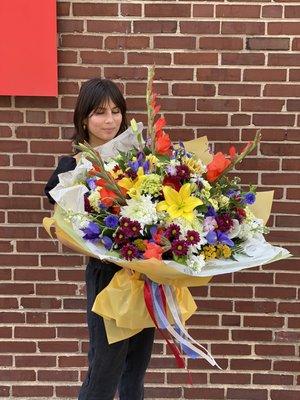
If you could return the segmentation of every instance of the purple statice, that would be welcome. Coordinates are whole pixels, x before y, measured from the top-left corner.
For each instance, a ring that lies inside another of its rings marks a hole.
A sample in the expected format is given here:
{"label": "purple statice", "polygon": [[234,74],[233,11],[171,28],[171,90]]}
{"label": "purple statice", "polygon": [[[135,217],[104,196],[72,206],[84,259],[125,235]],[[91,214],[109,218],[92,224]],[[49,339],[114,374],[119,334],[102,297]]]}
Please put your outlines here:
{"label": "purple statice", "polygon": [[99,238],[101,231],[101,230],[98,224],[94,222],[89,222],[88,226],[84,228],[81,228],[84,234],[83,239],[88,240],[94,243],[98,242],[100,240]]}
{"label": "purple statice", "polygon": [[101,240],[103,244],[107,250],[111,250],[112,246],[113,246],[113,242],[111,238],[107,236],[102,236]]}
{"label": "purple statice", "polygon": [[208,216],[207,218],[206,216],[203,222],[203,230],[206,232],[213,230],[217,227],[217,224],[215,218],[212,216]]}
{"label": "purple statice", "polygon": [[212,230],[207,233],[206,238],[207,242],[212,245],[219,243],[225,244],[229,246],[229,247],[233,247],[234,245],[234,243],[225,233],[218,230],[214,231]]}
{"label": "purple statice", "polygon": [[186,165],[177,165],[176,168],[176,173],[177,177],[178,177],[182,180],[188,180],[190,177],[190,170],[188,166]]}
{"label": "purple statice", "polygon": [[233,225],[233,221],[230,215],[231,214],[225,213],[224,214],[218,215],[215,218],[218,228],[221,232],[226,232],[230,230],[230,229]]}
{"label": "purple statice", "polygon": [[176,224],[170,224],[170,225],[166,230],[164,234],[164,235],[167,239],[171,241],[179,238],[181,232],[180,231],[180,227]]}
{"label": "purple statice", "polygon": [[186,240],[189,245],[193,245],[198,243],[200,240],[200,236],[198,232],[193,230],[188,230],[186,234]]}
{"label": "purple statice", "polygon": [[216,209],[215,211],[214,207],[209,205],[205,214],[205,217],[215,217],[217,214]]}
{"label": "purple statice", "polygon": [[171,250],[175,256],[183,256],[187,254],[188,250],[188,244],[186,241],[177,239],[173,241],[171,245]]}
{"label": "purple statice", "polygon": [[110,214],[104,218],[104,222],[107,227],[113,229],[114,229],[118,226],[119,220],[119,219],[116,215]]}
{"label": "purple statice", "polygon": [[138,258],[139,254],[138,248],[134,245],[130,243],[126,243],[120,250],[120,253],[123,258],[130,261],[135,258]]}
{"label": "purple statice", "polygon": [[90,190],[95,190],[97,186],[96,183],[96,179],[94,178],[88,178],[87,177],[86,182]]}
{"label": "purple statice", "polygon": [[169,176],[176,176],[177,172],[176,171],[176,167],[175,165],[169,164],[168,166],[167,164],[166,171]]}
{"label": "purple statice", "polygon": [[245,204],[249,204],[250,205],[255,203],[256,197],[254,193],[252,192],[248,192],[243,195],[243,201]]}

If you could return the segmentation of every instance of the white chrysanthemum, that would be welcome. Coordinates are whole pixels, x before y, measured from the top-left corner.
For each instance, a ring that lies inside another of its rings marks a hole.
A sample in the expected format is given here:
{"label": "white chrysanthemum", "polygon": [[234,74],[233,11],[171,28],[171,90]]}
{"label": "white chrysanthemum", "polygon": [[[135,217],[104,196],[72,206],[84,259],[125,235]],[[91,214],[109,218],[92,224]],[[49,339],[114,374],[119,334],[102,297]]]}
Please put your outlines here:
{"label": "white chrysanthemum", "polygon": [[187,268],[191,270],[197,272],[201,271],[205,264],[204,256],[202,255],[192,255],[188,257],[187,262]]}
{"label": "white chrysanthemum", "polygon": [[155,224],[158,220],[156,209],[156,203],[151,201],[151,196],[147,195],[145,196],[141,195],[140,197],[134,198],[127,200],[127,205],[121,208],[121,214],[123,217],[127,217],[132,220],[136,220],[141,224],[142,228],[146,225]]}

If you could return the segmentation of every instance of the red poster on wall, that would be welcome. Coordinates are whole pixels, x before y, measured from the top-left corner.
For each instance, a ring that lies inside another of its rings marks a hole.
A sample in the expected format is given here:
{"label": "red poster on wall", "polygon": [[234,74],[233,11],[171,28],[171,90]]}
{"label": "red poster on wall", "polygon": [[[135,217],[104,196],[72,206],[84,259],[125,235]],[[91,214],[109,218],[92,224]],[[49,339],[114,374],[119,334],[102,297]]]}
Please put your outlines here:
{"label": "red poster on wall", "polygon": [[57,85],[57,51],[56,44],[57,40],[56,25],[56,0],[0,0],[0,95],[52,96],[57,96],[58,92]]}

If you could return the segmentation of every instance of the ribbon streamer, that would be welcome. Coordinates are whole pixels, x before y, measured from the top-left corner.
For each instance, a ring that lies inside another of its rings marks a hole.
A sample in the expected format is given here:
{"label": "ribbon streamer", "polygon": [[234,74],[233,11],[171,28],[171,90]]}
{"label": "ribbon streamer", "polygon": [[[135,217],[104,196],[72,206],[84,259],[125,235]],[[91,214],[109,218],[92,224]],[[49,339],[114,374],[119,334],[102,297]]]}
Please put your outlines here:
{"label": "ribbon streamer", "polygon": [[[144,289],[146,305],[150,315],[162,335],[166,340],[166,336],[162,330],[167,330],[171,336],[171,337],[176,339],[185,353],[192,358],[203,358],[213,366],[217,366],[220,370],[221,368],[207,350],[190,336],[183,325],[178,314],[175,300],[170,287],[167,285],[158,285],[154,282],[146,280]],[[166,311],[163,306],[164,298],[169,308],[175,323],[175,328],[172,327],[167,318]],[[178,361],[179,354],[182,361],[183,359],[177,346],[172,344],[167,339],[167,341],[177,361]],[[185,363],[183,362],[183,368],[185,367]],[[200,350],[199,347],[204,350],[205,351]]]}

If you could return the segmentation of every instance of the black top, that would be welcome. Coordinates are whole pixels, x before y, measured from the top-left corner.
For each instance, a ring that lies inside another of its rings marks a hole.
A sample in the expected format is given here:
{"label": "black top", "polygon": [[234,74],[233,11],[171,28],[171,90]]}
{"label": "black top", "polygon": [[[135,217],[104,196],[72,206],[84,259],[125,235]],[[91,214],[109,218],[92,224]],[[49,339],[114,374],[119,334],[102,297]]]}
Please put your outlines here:
{"label": "black top", "polygon": [[49,179],[44,189],[44,192],[48,198],[51,204],[55,204],[55,201],[48,192],[52,189],[59,183],[58,174],[65,172],[67,172],[75,169],[77,163],[75,158],[70,156],[65,156],[60,159],[57,167]]}

